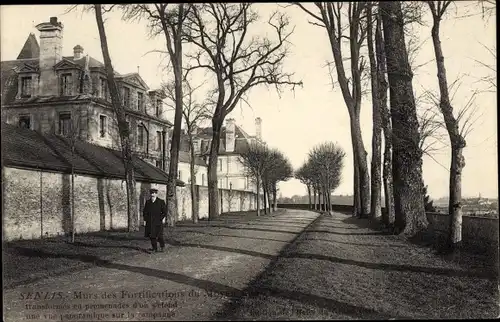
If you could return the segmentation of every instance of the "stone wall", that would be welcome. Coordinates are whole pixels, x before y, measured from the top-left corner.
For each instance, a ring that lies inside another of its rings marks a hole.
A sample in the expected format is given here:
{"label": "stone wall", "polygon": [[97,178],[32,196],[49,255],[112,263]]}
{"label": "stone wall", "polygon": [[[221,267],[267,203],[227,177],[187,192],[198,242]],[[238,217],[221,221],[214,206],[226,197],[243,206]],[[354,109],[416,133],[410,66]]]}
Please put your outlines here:
{"label": "stone wall", "polygon": [[[68,234],[71,230],[72,187],[71,180],[71,175],[67,174],[29,169],[22,169],[10,167],[3,167],[2,175],[3,189],[3,226],[4,240],[33,239]],[[85,175],[75,174],[74,179],[74,188],[75,230],[76,234],[104,230],[123,229],[127,227],[127,202],[125,181],[118,179],[99,178]],[[223,200],[221,212],[254,210],[256,204],[255,195],[250,192],[238,191],[233,190],[230,211],[226,196],[230,192],[220,188],[220,194]],[[177,220],[191,220],[191,199],[189,186],[177,187],[178,215]],[[149,195],[151,183],[145,182],[137,182],[136,189],[138,207],[137,216],[142,225],[142,212],[144,204]],[[199,198],[199,218],[208,218],[208,187],[196,186],[196,192]],[[159,190],[159,198],[166,199],[166,184],[154,184]]]}
{"label": "stone wall", "polygon": [[[462,239],[469,242],[493,246],[497,246],[499,241],[499,219],[497,218],[474,217],[470,216],[462,216]],[[427,218],[432,228],[441,233],[448,231],[449,223],[449,217],[447,214],[435,213],[427,213]]]}
{"label": "stone wall", "polygon": [[[471,243],[477,247],[490,246],[497,247],[499,243],[499,218],[494,218],[476,217],[464,215],[462,218],[462,238],[465,243]],[[449,216],[446,214],[436,213],[432,213],[426,213],[430,228],[431,228],[440,234],[443,234],[448,231],[449,223]],[[299,209],[309,209],[309,204],[278,204],[278,208]],[[333,211],[337,211],[352,214],[352,205],[332,205]]]}

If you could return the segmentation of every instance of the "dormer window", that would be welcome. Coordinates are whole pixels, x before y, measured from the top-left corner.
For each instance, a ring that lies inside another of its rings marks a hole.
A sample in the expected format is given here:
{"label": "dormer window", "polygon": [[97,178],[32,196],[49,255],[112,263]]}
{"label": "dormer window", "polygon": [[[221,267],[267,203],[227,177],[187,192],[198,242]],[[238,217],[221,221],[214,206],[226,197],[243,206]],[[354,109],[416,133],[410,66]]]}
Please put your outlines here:
{"label": "dormer window", "polygon": [[123,98],[123,105],[126,107],[130,107],[130,97],[131,93],[130,92],[130,88],[126,87],[124,87],[123,90],[124,93]]}
{"label": "dormer window", "polygon": [[161,110],[162,104],[162,100],[160,99],[158,99],[156,103],[155,115],[156,117],[160,117]]}
{"label": "dormer window", "polygon": [[99,96],[100,98],[107,99],[108,86],[107,81],[105,78],[101,77],[100,79],[100,83]]}
{"label": "dormer window", "polygon": [[64,112],[59,114],[59,134],[65,136],[69,136],[71,133],[72,129],[72,125],[71,114],[66,112]]}
{"label": "dormer window", "polygon": [[60,88],[60,95],[63,96],[71,96],[72,94],[72,74],[70,73],[66,73],[61,75]]}
{"label": "dormer window", "polygon": [[143,147],[144,143],[144,130],[142,125],[138,125],[137,129],[138,133],[137,138],[137,142],[138,146]]}
{"label": "dormer window", "polygon": [[22,77],[21,80],[21,97],[25,98],[33,96],[32,95],[32,77],[30,76],[26,77]]}
{"label": "dormer window", "polygon": [[144,109],[144,96],[142,92],[138,92],[137,95],[137,108],[139,111],[143,111]]}

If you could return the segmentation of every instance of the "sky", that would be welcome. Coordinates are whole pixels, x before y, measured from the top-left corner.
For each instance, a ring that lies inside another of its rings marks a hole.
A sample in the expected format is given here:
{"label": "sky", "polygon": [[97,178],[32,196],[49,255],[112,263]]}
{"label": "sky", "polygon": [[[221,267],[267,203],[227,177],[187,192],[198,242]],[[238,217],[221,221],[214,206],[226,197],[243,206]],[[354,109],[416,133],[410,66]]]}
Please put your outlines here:
{"label": "sky", "polygon": [[[247,105],[243,103],[229,115],[251,135],[255,133],[255,117],[262,118],[262,136],[269,146],[278,148],[289,158],[294,168],[298,168],[305,160],[309,151],[314,145],[327,141],[336,142],[346,153],[341,183],[334,193],[343,195],[352,194],[352,148],[348,112],[337,84],[332,87],[329,71],[325,64],[333,59],[327,35],[324,29],[311,25],[305,13],[296,7],[283,8],[274,3],[254,4],[264,20],[276,9],[286,12],[295,28],[290,40],[292,53],[286,60],[284,69],[295,73],[295,79],[303,81],[303,87],[277,95],[273,88],[252,88]],[[485,92],[483,84],[477,80],[489,72],[477,61],[496,66],[496,59],[485,47],[492,48],[495,53],[496,35],[495,16],[486,21],[479,15],[466,17],[466,6],[470,7],[472,2],[458,2],[457,9],[453,8],[441,27],[441,38],[449,83],[461,76],[462,82],[452,103],[456,110],[465,105],[474,90],[481,90],[480,94],[476,95],[477,116],[473,131],[469,134],[464,154],[466,165],[463,171],[462,192],[465,197],[498,197],[497,172],[497,92]],[[39,33],[34,26],[55,16],[64,24],[63,56],[73,55],[73,47],[79,44],[84,48],[84,53],[102,61],[102,56],[94,12],[75,11],[65,14],[68,5],[2,5],[0,9],[0,55],[2,61],[16,59],[30,32],[34,33],[39,41]],[[145,22],[124,22],[119,13],[113,13],[106,17],[106,29],[109,48],[114,68],[120,73],[139,72],[150,88],[158,88],[163,81],[172,79],[172,74],[165,71],[166,58],[151,50],[165,50],[164,38],[149,38]],[[431,35],[431,25],[412,26],[416,46],[419,50],[412,66],[421,66],[414,70],[413,85],[417,98],[424,90],[437,90],[436,70]],[[423,176],[431,198],[447,197],[448,193],[450,154],[447,146],[423,158]],[[371,104],[368,95],[363,100],[361,111],[361,125],[364,144],[369,156],[367,162],[371,161]],[[279,187],[282,197],[306,193],[305,185],[294,179],[281,183]],[[260,33],[260,24],[253,27],[253,32]]]}

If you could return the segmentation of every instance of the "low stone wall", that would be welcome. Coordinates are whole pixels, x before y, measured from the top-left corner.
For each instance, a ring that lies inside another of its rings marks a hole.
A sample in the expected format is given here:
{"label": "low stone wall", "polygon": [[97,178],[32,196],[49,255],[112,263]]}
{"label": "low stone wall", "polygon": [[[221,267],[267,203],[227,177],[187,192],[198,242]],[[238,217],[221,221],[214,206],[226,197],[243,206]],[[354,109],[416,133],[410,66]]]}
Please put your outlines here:
{"label": "low stone wall", "polygon": [[[104,230],[123,229],[127,227],[127,202],[125,180],[101,178],[75,174],[74,179],[74,203],[72,203],[71,182],[71,175],[67,174],[37,170],[8,167],[3,167],[2,171],[3,229],[4,241],[23,239],[33,239],[61,235],[71,231],[71,208],[74,204],[75,222],[75,233],[83,233]],[[219,190],[223,200],[220,212],[254,210],[256,205],[255,199],[256,195],[251,192],[237,191],[228,192],[223,189]],[[178,215],[177,220],[191,220],[191,205],[190,186],[177,187]],[[138,220],[142,224],[142,211],[146,200],[149,196],[150,182],[137,182],[136,191],[138,206]],[[199,218],[208,218],[208,191],[207,187],[196,186],[196,191],[199,198]],[[166,195],[166,185],[158,185],[160,198],[165,199]],[[232,199],[227,196],[232,194]]]}
{"label": "low stone wall", "polygon": [[[499,237],[499,218],[486,218],[482,217],[462,216],[462,239],[465,241],[478,242],[487,245],[498,245]],[[449,225],[449,215],[438,213],[427,213],[427,217],[430,224],[437,232],[447,232]]]}
{"label": "low stone wall", "polygon": [[[462,219],[462,238],[464,242],[468,242],[481,244],[489,246],[493,245],[494,246],[499,244],[499,218],[491,218],[467,216],[465,215]],[[426,213],[431,228],[440,233],[448,232],[449,220],[448,214],[437,213]],[[301,209],[309,209],[309,204],[278,204],[278,208]],[[332,205],[332,209],[335,211],[352,213],[353,205]]]}

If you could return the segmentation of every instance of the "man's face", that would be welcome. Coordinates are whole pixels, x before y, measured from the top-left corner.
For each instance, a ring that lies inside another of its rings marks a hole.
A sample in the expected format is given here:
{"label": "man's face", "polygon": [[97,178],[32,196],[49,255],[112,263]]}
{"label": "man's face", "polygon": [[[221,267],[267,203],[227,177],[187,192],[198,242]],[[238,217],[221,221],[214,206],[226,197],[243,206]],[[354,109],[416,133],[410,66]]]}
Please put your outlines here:
{"label": "man's face", "polygon": [[151,196],[154,200],[157,196],[157,192],[156,191],[152,191],[151,194]]}

